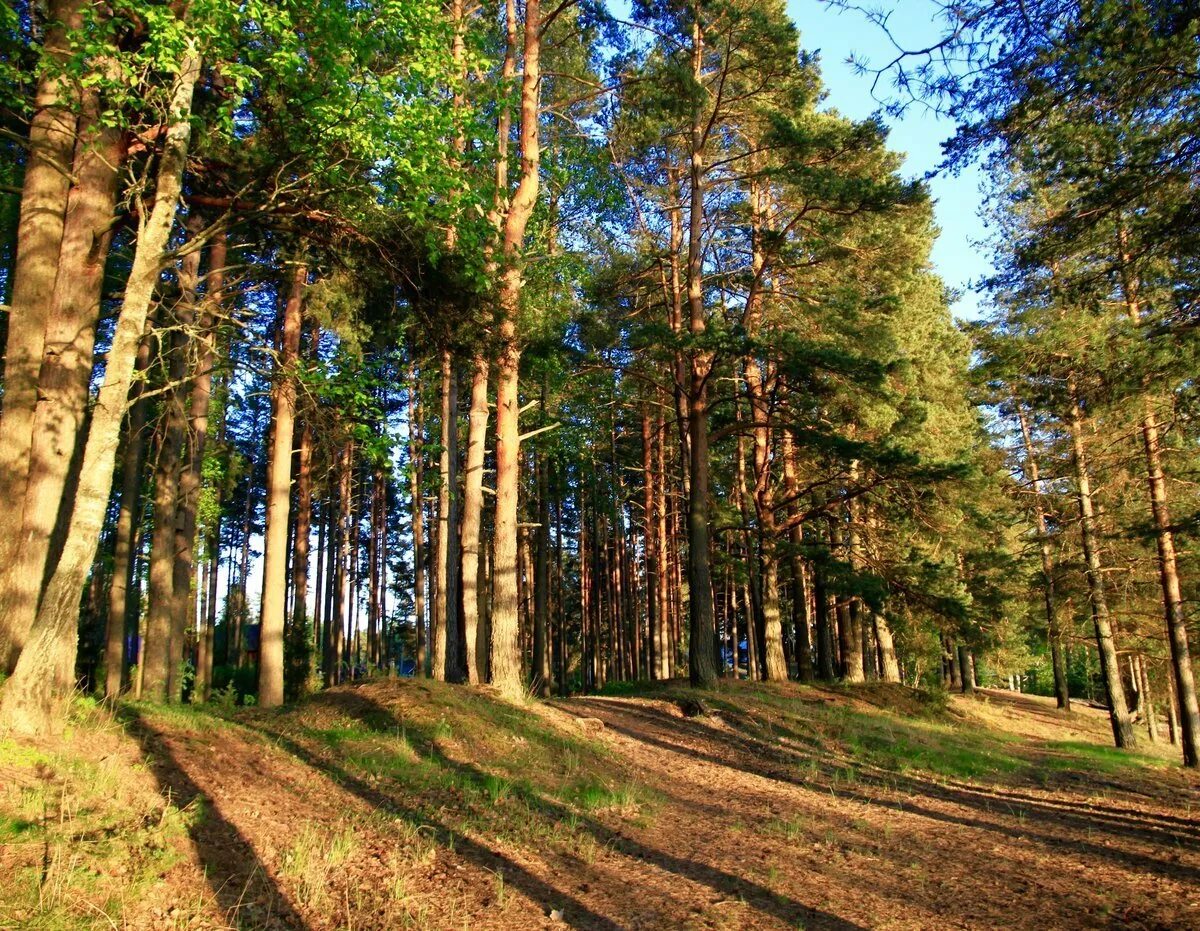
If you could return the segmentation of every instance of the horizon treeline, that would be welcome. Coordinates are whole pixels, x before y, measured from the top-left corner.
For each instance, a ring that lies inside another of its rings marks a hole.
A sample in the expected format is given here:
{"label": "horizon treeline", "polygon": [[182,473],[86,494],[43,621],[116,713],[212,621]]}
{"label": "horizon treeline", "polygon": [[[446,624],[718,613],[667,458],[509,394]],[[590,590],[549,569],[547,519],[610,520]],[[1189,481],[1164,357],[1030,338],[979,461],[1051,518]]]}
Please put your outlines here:
{"label": "horizon treeline", "polygon": [[267,708],[349,679],[396,672],[492,686],[504,697],[600,690],[616,682],[684,677],[706,689],[723,677],[952,687],[999,684],[1106,704],[1118,746],[1134,744],[1136,718],[1157,741],[1159,714],[1193,766],[1199,725],[1188,638],[1195,600],[1197,105],[1194,13],[1168,3],[945,3],[946,33],[934,54],[900,57],[888,70],[899,107],[912,95],[959,119],[946,167],[985,160],[995,263],[989,319],[958,326],[929,256],[936,235],[928,187],[905,176],[882,121],[841,116],[782,0],[637,1],[621,13],[600,2],[421,0],[151,3],[48,0],[0,12],[0,302],[5,304],[0,464],[0,726],[35,734],[58,729],[74,688],[162,701],[252,700]]}

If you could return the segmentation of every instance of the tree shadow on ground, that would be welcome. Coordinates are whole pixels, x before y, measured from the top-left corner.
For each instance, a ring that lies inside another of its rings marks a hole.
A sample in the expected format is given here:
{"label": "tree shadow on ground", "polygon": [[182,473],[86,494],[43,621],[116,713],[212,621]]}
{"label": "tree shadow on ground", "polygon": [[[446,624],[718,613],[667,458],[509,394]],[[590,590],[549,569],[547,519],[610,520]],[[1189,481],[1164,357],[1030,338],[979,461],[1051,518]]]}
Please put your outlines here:
{"label": "tree shadow on ground", "polygon": [[[512,789],[534,815],[550,825],[570,823],[586,831],[600,845],[623,856],[643,862],[726,896],[745,901],[752,908],[795,927],[833,931],[857,931],[861,926],[780,895],[763,886],[710,865],[677,856],[639,842],[574,809],[557,802],[521,783]],[[439,843],[478,866],[494,871],[503,867],[505,879],[547,910],[563,908],[564,920],[576,928],[613,929],[624,927],[619,921],[591,909],[498,854],[443,823],[433,825]],[[359,692],[342,692],[330,698],[341,711],[372,730],[394,734],[402,730],[414,752],[483,793],[487,789],[489,774],[474,765],[451,759],[439,747],[433,729],[417,725],[411,720],[400,721],[389,709]],[[263,721],[250,725],[309,767],[320,771],[371,806],[410,820],[419,827],[430,822],[400,805],[393,796]]]}
{"label": "tree shadow on ground", "polygon": [[[1040,827],[1029,821],[1016,828],[968,814],[957,814],[923,806],[918,800],[939,801],[992,816],[1005,817],[1001,801],[982,790],[883,770],[853,769],[854,784],[845,779],[845,769],[788,748],[707,723],[702,717],[681,719],[658,707],[622,703],[618,706],[594,698],[587,703],[590,711],[616,733],[670,752],[694,756],[714,764],[750,772],[767,779],[821,791],[945,823],[982,830],[1009,838],[1031,840],[1056,851],[1106,859],[1135,870],[1147,871],[1189,883],[1200,881],[1200,871],[1188,865],[1072,836],[1056,827],[1085,834],[1113,835],[1159,847],[1175,848],[1180,838],[1180,825],[1166,825],[1138,819],[1134,811],[1123,811],[1119,817],[1081,807],[1064,809],[1039,801],[1023,800],[1018,808],[1043,820]],[[638,719],[656,732],[654,736],[620,723],[620,715]],[[732,750],[734,758],[722,757],[700,748],[718,742]],[[886,795],[872,795],[853,787],[859,783],[882,790]],[[788,728],[772,726],[775,734],[789,735]],[[681,744],[675,735],[694,740]],[[563,710],[575,713],[568,705]]]}
{"label": "tree shadow on ground", "polygon": [[171,751],[163,737],[134,706],[119,705],[116,712],[117,720],[138,743],[143,757],[158,783],[160,793],[175,807],[182,809],[194,804],[201,810],[189,821],[188,832],[213,895],[228,920],[236,927],[251,926],[262,931],[287,928],[305,931],[308,927],[274,880],[249,841],[204,793]]}

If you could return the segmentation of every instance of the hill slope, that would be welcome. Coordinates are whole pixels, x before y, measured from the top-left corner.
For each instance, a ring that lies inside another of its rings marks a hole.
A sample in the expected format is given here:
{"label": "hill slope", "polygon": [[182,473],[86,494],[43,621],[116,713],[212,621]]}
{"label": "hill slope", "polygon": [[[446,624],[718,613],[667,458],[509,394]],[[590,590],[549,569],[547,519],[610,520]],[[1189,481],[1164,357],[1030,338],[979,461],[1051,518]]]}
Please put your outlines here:
{"label": "hill slope", "polygon": [[513,708],[479,691],[424,682],[376,683],[332,690],[282,712],[167,709],[131,704],[113,714],[84,705],[68,742],[57,747],[0,742],[0,927],[259,928],[995,928],[1200,926],[1200,784],[1163,755],[1127,755],[1108,749],[1106,717],[1085,707],[1066,719],[1043,700],[994,692],[940,706],[927,696],[897,687],[837,689],[739,684],[700,697],[676,685]]}

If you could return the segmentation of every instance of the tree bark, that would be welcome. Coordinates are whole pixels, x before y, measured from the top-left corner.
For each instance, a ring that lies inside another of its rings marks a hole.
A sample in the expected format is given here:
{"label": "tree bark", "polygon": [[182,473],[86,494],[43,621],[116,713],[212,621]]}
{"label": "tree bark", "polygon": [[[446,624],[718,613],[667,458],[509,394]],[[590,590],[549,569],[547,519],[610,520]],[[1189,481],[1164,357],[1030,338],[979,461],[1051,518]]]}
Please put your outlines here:
{"label": "tree bark", "polygon": [[[753,351],[744,359],[744,371],[753,427],[753,461],[754,481],[753,498],[758,525],[759,559],[761,563],[761,605],[763,620],[763,678],[769,681],[787,681],[788,668],[783,646],[783,628],[780,607],[779,571],[773,483],[771,473],[771,431],[768,393],[773,375],[770,364],[764,366]],[[751,219],[751,280],[746,301],[745,319],[747,335],[752,339],[758,339],[762,326],[763,282],[767,267],[763,236],[768,210],[767,193],[762,184],[751,182],[749,196]]]}
{"label": "tree bark", "polygon": [[535,539],[535,561],[533,583],[534,607],[533,658],[531,665],[531,687],[533,694],[543,698],[549,696],[551,683],[549,625],[549,586],[550,582],[549,561],[550,556],[547,464],[544,456],[539,454],[536,460],[537,492],[538,496],[537,509],[538,524]]}
{"label": "tree bark", "polygon": [[426,636],[425,558],[426,550],[424,523],[423,477],[423,419],[417,370],[413,365],[410,369],[410,407],[409,422],[411,522],[414,566],[414,617],[416,629],[416,639],[415,676],[422,677],[428,675],[427,641]]}
{"label": "tree bark", "polygon": [[1080,530],[1085,560],[1091,612],[1094,624],[1102,676],[1104,681],[1115,745],[1122,748],[1135,746],[1136,740],[1122,682],[1107,601],[1102,567],[1095,535],[1095,522],[1089,470],[1083,438],[1081,404],[1072,378],[1069,386],[1071,393],[1069,422],[1076,482],[1076,494],[1080,517]]}
{"label": "tree bark", "polygon": [[957,646],[957,659],[959,670],[960,687],[963,694],[974,694],[974,676],[969,648],[963,644]]}
{"label": "tree bark", "polygon": [[[829,610],[829,599],[823,562],[825,554],[813,565],[813,576],[815,619],[815,631],[817,642],[817,669],[819,677],[822,681],[831,682],[835,677],[835,667],[833,625]],[[823,546],[824,551],[828,554],[828,548]]]}
{"label": "tree bark", "polygon": [[468,680],[472,685],[486,681],[482,671],[486,668],[486,638],[479,637],[480,597],[480,547],[483,505],[483,483],[488,412],[488,392],[489,362],[480,354],[474,358],[465,467],[463,509],[461,535],[463,594],[463,624],[468,662]]}
{"label": "tree bark", "polygon": [[662,680],[662,662],[664,647],[659,611],[660,605],[659,587],[661,583],[658,565],[658,523],[657,482],[654,464],[654,429],[649,410],[642,412],[641,434],[642,444],[643,516],[644,527],[643,544],[649,656],[649,678]]}
{"label": "tree bark", "polygon": [[1018,399],[1014,398],[1014,407],[1018,415],[1025,451],[1025,473],[1033,494],[1035,526],[1038,535],[1042,569],[1043,599],[1047,622],[1048,637],[1050,644],[1057,707],[1070,712],[1070,700],[1065,660],[1063,656],[1061,631],[1058,622],[1054,590],[1052,553],[1043,503],[1038,462],[1027,417]]}
{"label": "tree bark", "polygon": [[[1147,485],[1156,537],[1160,582],[1175,685],[1179,701],[1179,723],[1185,767],[1200,767],[1200,700],[1197,695],[1193,671],[1165,478],[1163,470],[1157,415],[1149,393],[1144,396],[1142,432],[1146,463]],[[1139,283],[1133,272],[1125,228],[1120,227],[1118,244],[1121,264],[1121,281],[1128,314],[1136,325],[1142,315]]]}
{"label": "tree bark", "polygon": [[[190,587],[194,573],[199,501],[207,439],[215,350],[217,319],[223,298],[227,243],[224,230],[215,234],[208,252],[208,267],[198,329],[195,337],[197,348],[190,400],[189,457],[180,481],[182,519],[178,525],[175,572],[176,626],[181,630],[190,623],[191,607],[195,604]],[[208,688],[211,653],[207,643],[207,615],[201,618],[193,694],[193,700]]]}
{"label": "tree bark", "polygon": [[165,363],[167,384],[158,435],[157,459],[154,478],[153,521],[149,562],[149,595],[146,618],[146,643],[143,656],[143,696],[153,701],[167,701],[174,695],[171,686],[179,677],[173,670],[175,659],[173,644],[182,633],[175,630],[175,582],[176,538],[180,491],[179,480],[186,439],[186,415],[183,398],[183,387],[187,357],[184,314],[180,301],[168,315],[164,307],[158,338],[159,354]]}
{"label": "tree bark", "polygon": [[[802,682],[811,682],[814,678],[813,655],[808,616],[808,595],[805,585],[805,567],[801,551],[803,540],[803,528],[798,522],[789,528],[789,543],[791,551],[791,593],[793,624],[795,631],[796,654],[798,678]],[[785,490],[789,499],[796,501],[799,495],[799,483],[794,440],[790,430],[783,429],[781,439],[781,453],[783,464]],[[796,506],[789,506],[789,516],[795,513]]]}
{"label": "tree bark", "polygon": [[[34,96],[25,172],[22,186],[5,347],[3,412],[0,418],[0,502],[22,501],[29,473],[39,376],[43,360],[44,342],[62,241],[70,187],[77,125],[78,90],[68,75],[59,72],[70,53],[68,35],[80,27],[82,0],[50,0],[47,12],[51,25],[44,38],[43,53],[50,64],[42,69]],[[0,508],[0,567],[14,565],[21,537],[21,507]],[[0,670],[9,672],[16,662],[19,645],[5,631],[6,621],[0,616]]]}
{"label": "tree bark", "polygon": [[[687,405],[690,464],[690,486],[688,500],[689,662],[690,682],[695,687],[714,688],[718,678],[714,652],[715,622],[711,578],[709,515],[708,382],[713,362],[712,351],[696,349],[690,353]],[[694,339],[703,336],[707,323],[703,292],[703,243],[705,152],[705,123],[698,103],[694,106],[689,137],[689,217],[687,242],[686,289],[689,314],[689,333]],[[699,18],[693,22],[691,55],[693,80],[700,84],[703,72],[704,44]]]}
{"label": "tree bark", "polygon": [[497,371],[496,464],[496,494],[493,551],[493,595],[491,601],[491,680],[503,696],[516,699],[522,691],[519,630],[517,527],[520,457],[518,377],[521,348],[517,337],[523,287],[521,264],[526,228],[538,198],[540,149],[539,130],[540,107],[539,98],[541,20],[539,0],[525,0],[524,55],[520,111],[521,174],[518,186],[505,216],[502,237],[503,270],[500,277],[498,301],[500,316],[499,335],[501,347]]}
{"label": "tree bark", "polygon": [[901,683],[901,676],[894,645],[893,636],[886,618],[881,611],[872,614],[880,658],[881,673],[883,681],[893,683]]}
{"label": "tree bark", "polygon": [[[307,626],[308,622],[307,595],[309,584],[310,545],[312,532],[313,498],[312,460],[313,454],[313,431],[307,417],[302,425],[297,458],[297,495],[294,544],[292,569],[294,597],[291,622],[297,643],[307,642]],[[307,675],[308,669],[303,670]]]}
{"label": "tree bark", "polygon": [[[176,489],[173,542],[171,547],[172,595],[170,606],[170,650],[168,668],[168,694],[171,701],[181,702],[187,649],[187,635],[194,611],[193,584],[195,531],[202,462],[195,455],[203,455],[203,436],[195,433],[197,426],[207,429],[209,379],[201,387],[197,397],[197,372],[189,363],[189,344],[194,340],[201,255],[199,249],[192,249],[183,256],[179,264],[178,278],[181,292],[175,320],[179,330],[173,342],[179,355],[179,379],[172,384],[169,402],[171,416],[179,419],[177,459],[175,475]],[[192,214],[185,223],[189,237],[194,237],[202,225],[198,215]],[[195,351],[198,365],[205,351],[202,345]]]}
{"label": "tree bark", "polygon": [[435,562],[435,596],[432,629],[432,676],[437,681],[456,681],[458,580],[457,490],[457,381],[451,352],[447,349],[442,351],[440,392],[441,408],[441,450],[439,464],[438,519]]}
{"label": "tree bark", "polygon": [[1158,553],[1160,585],[1162,589],[1174,684],[1179,700],[1179,723],[1184,765],[1190,767],[1200,766],[1200,710],[1190,654],[1190,649],[1165,479],[1161,464],[1161,451],[1157,418],[1151,402],[1147,398],[1142,425],[1147,471],[1147,480]]}
{"label": "tree bark", "polygon": [[[59,245],[57,273],[49,300],[32,420],[28,459],[20,447],[21,438],[14,435],[13,466],[19,473],[27,461],[27,478],[10,501],[22,501],[20,533],[14,535],[17,547],[0,566],[0,671],[12,671],[36,615],[41,595],[64,544],[64,529],[69,518],[87,414],[96,328],[99,320],[101,288],[112,232],[119,168],[123,155],[123,133],[102,123],[99,95],[92,89],[84,94],[72,169],[75,182],[68,195]],[[10,408],[6,387],[5,418],[25,419],[25,399],[21,396],[24,364],[18,360],[18,396]]]}
{"label": "tree bark", "polygon": [[258,687],[258,705],[267,708],[278,707],[284,701],[284,642],[288,553],[288,532],[296,397],[295,366],[298,361],[304,292],[307,285],[307,267],[301,260],[293,265],[283,314],[279,357],[275,368],[272,401],[273,430],[267,466],[266,513],[264,540]]}
{"label": "tree bark", "polygon": [[200,69],[200,57],[190,50],[183,58],[171,102],[169,123],[158,169],[155,203],[139,233],[138,242],[102,384],[92,418],[64,551],[51,578],[30,634],[29,648],[23,651],[14,671],[0,694],[0,729],[29,734],[47,734],[59,729],[65,718],[65,706],[73,686],[79,599],[98,546],[112,484],[116,453],[139,348],[154,291],[159,278],[179,198],[191,131],[190,115],[193,93]]}
{"label": "tree bark", "polygon": [[1137,668],[1140,694],[1150,743],[1158,743],[1158,737],[1157,714],[1152,695],[1146,661],[1144,656],[1138,655],[1137,660]]}
{"label": "tree bark", "polygon": [[135,566],[134,545],[141,513],[142,471],[142,456],[147,400],[142,397],[142,378],[150,363],[150,338],[144,336],[139,345],[126,422],[120,506],[115,534],[112,581],[110,586],[105,658],[105,697],[112,702],[121,692],[125,662],[125,647],[131,608],[136,610],[136,605],[130,597]]}

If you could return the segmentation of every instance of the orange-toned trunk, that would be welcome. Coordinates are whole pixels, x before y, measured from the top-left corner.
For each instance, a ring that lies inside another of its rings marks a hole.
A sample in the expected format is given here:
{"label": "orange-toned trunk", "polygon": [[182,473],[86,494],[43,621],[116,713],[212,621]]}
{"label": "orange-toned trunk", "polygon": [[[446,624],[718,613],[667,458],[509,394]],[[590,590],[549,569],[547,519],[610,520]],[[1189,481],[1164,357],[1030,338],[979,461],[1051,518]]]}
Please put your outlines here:
{"label": "orange-toned trunk", "polygon": [[279,356],[272,393],[273,432],[267,467],[266,508],[261,612],[258,704],[262,707],[278,707],[284,698],[284,643],[292,450],[294,434],[296,389],[294,368],[298,358],[304,291],[307,285],[307,267],[302,261],[293,266],[283,317]]}
{"label": "orange-toned trunk", "polygon": [[65,547],[50,579],[30,633],[29,644],[0,693],[0,728],[20,733],[45,734],[58,730],[64,721],[66,704],[73,687],[80,596],[93,562],[108,505],[119,438],[139,348],[155,288],[158,283],[179,198],[191,134],[191,103],[200,68],[200,57],[189,51],[183,58],[171,102],[169,123],[159,164],[154,205],[141,228],[99,395],[93,411],[83,456],[79,485],[68,527]]}

